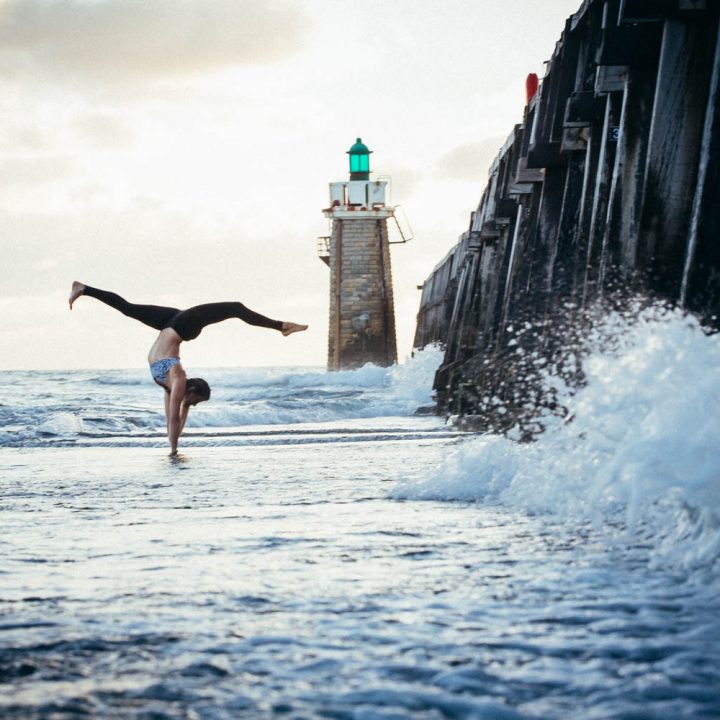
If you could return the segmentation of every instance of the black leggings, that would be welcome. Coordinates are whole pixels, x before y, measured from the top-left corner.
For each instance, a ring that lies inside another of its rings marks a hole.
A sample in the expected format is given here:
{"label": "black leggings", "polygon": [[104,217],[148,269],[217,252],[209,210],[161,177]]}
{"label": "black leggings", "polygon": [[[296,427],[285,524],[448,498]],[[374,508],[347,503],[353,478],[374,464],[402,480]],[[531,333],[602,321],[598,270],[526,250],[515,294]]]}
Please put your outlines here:
{"label": "black leggings", "polygon": [[121,312],[121,313],[157,330],[173,328],[184,341],[192,340],[197,337],[205,326],[233,318],[238,318],[251,325],[278,330],[282,330],[282,322],[270,319],[251,310],[239,302],[223,302],[198,305],[183,311],[176,308],[130,303],[115,293],[85,286],[84,295],[93,297]]}

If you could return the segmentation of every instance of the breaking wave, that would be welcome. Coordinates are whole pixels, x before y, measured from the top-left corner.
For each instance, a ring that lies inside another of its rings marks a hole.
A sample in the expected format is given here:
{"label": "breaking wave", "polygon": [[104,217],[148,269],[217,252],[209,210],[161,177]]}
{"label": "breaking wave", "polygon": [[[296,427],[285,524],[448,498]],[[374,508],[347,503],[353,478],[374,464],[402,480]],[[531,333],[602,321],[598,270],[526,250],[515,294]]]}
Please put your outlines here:
{"label": "breaking wave", "polygon": [[[720,334],[707,335],[695,319],[677,311],[650,307],[632,322],[615,313],[592,335],[590,352],[582,361],[587,383],[575,394],[570,393],[558,379],[546,374],[545,383],[565,394],[562,399],[570,414],[564,418],[548,418],[545,432],[534,443],[520,443],[510,437],[486,435],[469,439],[422,479],[396,487],[391,496],[400,499],[428,499],[505,504],[531,513],[550,513],[593,523],[607,534],[614,528],[649,538],[654,549],[653,562],[669,561],[680,567],[713,567],[717,572],[720,547],[720,398]],[[610,350],[604,340],[613,338]]]}
{"label": "breaking wave", "polygon": [[[443,356],[438,348],[427,348],[400,365],[385,368],[369,365],[353,371],[331,372],[310,368],[266,368],[210,369],[200,371],[213,387],[212,400],[198,406],[188,415],[187,428],[191,431],[207,431],[252,426],[292,425],[412,415],[418,407],[430,404],[433,375]],[[7,373],[11,386],[0,407],[0,446],[20,447],[67,443],[84,436],[131,439],[157,434],[164,436],[165,422],[161,390],[150,381],[147,369],[139,370]]]}

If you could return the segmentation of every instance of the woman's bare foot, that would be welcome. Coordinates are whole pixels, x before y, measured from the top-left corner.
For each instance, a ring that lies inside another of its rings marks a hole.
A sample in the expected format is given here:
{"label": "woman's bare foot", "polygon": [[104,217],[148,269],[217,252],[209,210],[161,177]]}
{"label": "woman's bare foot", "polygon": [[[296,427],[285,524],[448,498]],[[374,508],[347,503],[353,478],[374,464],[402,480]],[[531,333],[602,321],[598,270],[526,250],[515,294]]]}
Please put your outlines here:
{"label": "woman's bare foot", "polygon": [[308,327],[308,325],[298,324],[290,322],[283,322],[281,331],[284,336],[288,336],[293,333],[306,330]]}
{"label": "woman's bare foot", "polygon": [[85,285],[75,280],[72,285],[71,292],[69,298],[69,304],[71,311],[74,301],[84,293],[85,289]]}

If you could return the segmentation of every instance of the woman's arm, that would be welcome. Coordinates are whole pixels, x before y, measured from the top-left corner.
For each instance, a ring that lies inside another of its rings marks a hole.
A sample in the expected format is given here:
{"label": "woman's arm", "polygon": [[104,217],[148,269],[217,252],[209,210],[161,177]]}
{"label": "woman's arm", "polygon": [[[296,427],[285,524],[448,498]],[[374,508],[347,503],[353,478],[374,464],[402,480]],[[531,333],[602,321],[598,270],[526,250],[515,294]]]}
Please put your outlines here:
{"label": "woman's arm", "polygon": [[181,435],[184,429],[188,414],[190,406],[186,403],[182,402],[180,409],[180,423],[179,434]]}
{"label": "woman's arm", "polygon": [[[182,412],[183,400],[185,395],[186,381],[186,377],[184,372],[180,367],[180,371],[171,372],[169,377],[170,391],[169,396],[166,397],[166,412],[168,440],[171,448],[171,455],[176,455],[179,436],[182,431],[187,413],[187,407]],[[175,366],[171,369],[179,368],[179,366]]]}

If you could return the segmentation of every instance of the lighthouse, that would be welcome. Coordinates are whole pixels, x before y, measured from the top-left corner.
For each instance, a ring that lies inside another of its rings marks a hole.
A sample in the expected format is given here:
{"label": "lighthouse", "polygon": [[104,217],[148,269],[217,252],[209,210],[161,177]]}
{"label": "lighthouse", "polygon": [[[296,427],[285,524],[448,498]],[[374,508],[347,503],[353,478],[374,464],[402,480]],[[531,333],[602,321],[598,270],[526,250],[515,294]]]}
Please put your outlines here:
{"label": "lighthouse", "polygon": [[387,222],[393,215],[393,209],[385,204],[387,182],[370,180],[370,149],[358,138],[349,151],[349,180],[330,183],[330,206],[322,211],[331,221],[331,234],[324,241],[321,257],[330,267],[330,298],[328,356],[328,370],[356,368],[368,363],[387,367],[397,362],[397,356],[392,279]]}

